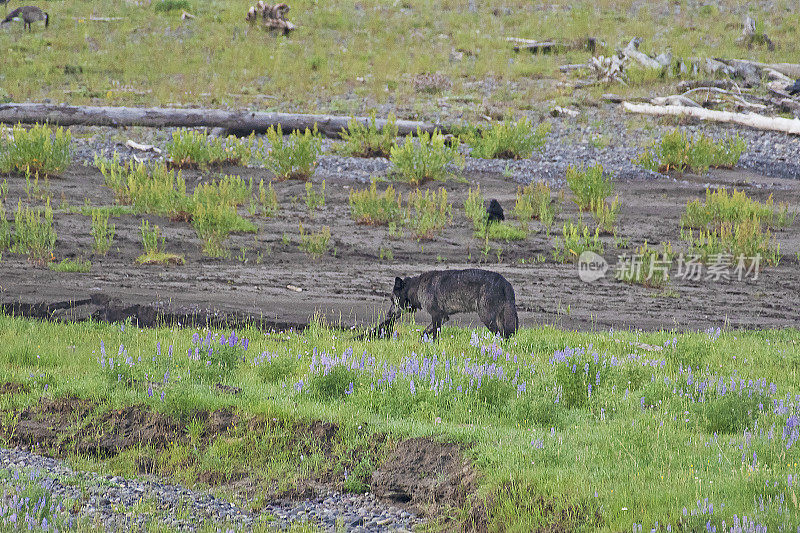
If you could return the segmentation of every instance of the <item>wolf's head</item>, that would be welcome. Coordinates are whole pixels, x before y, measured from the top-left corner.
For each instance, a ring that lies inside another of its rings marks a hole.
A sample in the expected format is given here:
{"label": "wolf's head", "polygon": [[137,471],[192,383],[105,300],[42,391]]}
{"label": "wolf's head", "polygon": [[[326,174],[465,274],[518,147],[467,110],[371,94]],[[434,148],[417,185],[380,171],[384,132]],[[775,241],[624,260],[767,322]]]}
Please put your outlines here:
{"label": "wolf's head", "polygon": [[403,310],[408,310],[412,309],[412,305],[408,298],[408,283],[399,277],[396,277],[392,295],[392,304],[391,313],[398,313]]}

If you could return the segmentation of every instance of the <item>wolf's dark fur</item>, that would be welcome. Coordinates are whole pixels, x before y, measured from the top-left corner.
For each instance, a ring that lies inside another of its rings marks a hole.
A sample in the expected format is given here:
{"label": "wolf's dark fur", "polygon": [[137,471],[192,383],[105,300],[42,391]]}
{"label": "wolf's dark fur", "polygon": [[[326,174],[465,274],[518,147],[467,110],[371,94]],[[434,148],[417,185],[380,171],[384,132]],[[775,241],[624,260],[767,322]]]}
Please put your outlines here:
{"label": "wolf's dark fur", "polygon": [[487,219],[489,223],[495,222],[499,222],[504,220],[504,212],[502,207],[500,203],[496,199],[492,199],[488,208],[487,209],[488,219]]}
{"label": "wolf's dark fur", "polygon": [[795,95],[800,94],[800,79],[798,79],[792,84],[785,87],[785,90],[791,95]]}
{"label": "wolf's dark fur", "polygon": [[441,326],[453,314],[476,311],[484,324],[494,333],[499,333],[507,338],[514,334],[519,326],[513,287],[501,274],[479,269],[467,269],[465,270],[431,271],[415,277],[396,278],[392,296],[392,305],[388,316],[398,316],[402,310],[414,311],[423,309],[431,315],[433,321],[423,332],[434,339]]}

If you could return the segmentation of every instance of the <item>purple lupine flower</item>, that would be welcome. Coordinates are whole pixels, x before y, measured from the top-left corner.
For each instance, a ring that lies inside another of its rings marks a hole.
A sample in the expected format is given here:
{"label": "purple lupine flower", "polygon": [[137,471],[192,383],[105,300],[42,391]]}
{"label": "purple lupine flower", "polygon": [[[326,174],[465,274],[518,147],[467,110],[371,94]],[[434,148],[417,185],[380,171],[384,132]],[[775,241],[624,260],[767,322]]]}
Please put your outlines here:
{"label": "purple lupine flower", "polygon": [[152,385],[150,384],[148,384],[148,395],[151,399],[153,395]]}

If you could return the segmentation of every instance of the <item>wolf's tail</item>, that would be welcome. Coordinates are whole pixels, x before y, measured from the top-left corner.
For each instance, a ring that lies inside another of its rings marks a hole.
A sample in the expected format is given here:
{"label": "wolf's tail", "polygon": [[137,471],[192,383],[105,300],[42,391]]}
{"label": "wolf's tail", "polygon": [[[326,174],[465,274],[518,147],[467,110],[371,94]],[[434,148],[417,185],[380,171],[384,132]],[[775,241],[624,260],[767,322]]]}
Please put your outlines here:
{"label": "wolf's tail", "polygon": [[498,322],[503,336],[507,338],[513,335],[518,330],[518,318],[513,290],[511,288],[511,293],[506,295],[505,302],[501,310]]}

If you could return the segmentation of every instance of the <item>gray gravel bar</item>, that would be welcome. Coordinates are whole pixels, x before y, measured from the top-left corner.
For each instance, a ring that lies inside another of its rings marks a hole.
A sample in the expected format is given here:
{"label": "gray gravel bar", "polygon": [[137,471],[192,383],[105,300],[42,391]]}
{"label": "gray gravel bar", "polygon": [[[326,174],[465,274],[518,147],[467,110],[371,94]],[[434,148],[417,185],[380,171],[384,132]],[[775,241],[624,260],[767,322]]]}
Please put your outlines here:
{"label": "gray gravel bar", "polygon": [[16,502],[14,496],[24,484],[35,483],[49,494],[52,502],[61,502],[61,510],[67,524],[77,520],[100,525],[107,531],[143,531],[151,524],[159,524],[175,531],[196,531],[200,525],[217,525],[223,531],[249,531],[257,524],[284,530],[295,521],[309,521],[324,531],[378,532],[383,531],[409,531],[422,520],[408,511],[379,502],[372,494],[345,494],[330,490],[305,500],[271,502],[256,513],[210,494],[151,479],[139,480],[73,470],[63,461],[16,449],[0,448],[0,476],[3,486],[3,495],[0,504],[0,526],[5,525]]}

